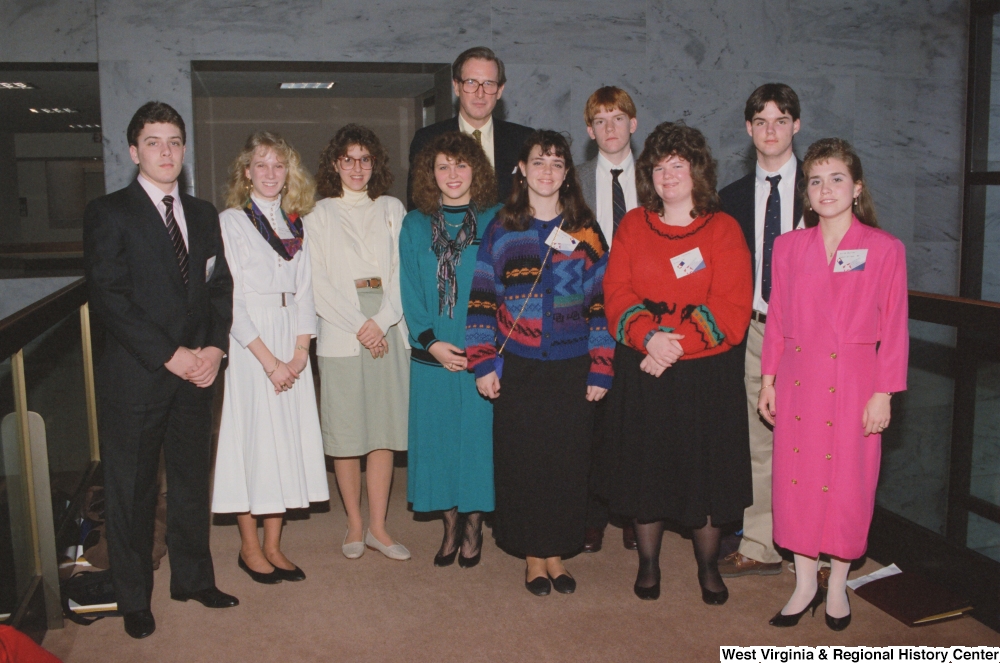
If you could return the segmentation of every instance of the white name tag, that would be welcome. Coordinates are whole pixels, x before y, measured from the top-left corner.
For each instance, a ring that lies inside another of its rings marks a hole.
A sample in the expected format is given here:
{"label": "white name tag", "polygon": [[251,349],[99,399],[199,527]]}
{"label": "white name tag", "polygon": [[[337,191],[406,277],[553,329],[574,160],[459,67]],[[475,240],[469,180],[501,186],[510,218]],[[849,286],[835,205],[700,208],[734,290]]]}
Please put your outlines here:
{"label": "white name tag", "polygon": [[679,279],[706,268],[706,266],[699,248],[697,247],[693,249],[670,259],[672,265],[676,276]]}
{"label": "white name tag", "polygon": [[206,264],[206,274],[205,279],[207,283],[210,280],[213,273],[216,262],[216,256],[212,256],[207,259]]}
{"label": "white name tag", "polygon": [[855,249],[853,250],[841,250],[837,252],[835,259],[834,272],[841,272],[864,271],[865,268],[868,249]]}
{"label": "white name tag", "polygon": [[579,241],[557,227],[552,232],[545,241],[546,245],[567,255],[573,252],[579,243]]}

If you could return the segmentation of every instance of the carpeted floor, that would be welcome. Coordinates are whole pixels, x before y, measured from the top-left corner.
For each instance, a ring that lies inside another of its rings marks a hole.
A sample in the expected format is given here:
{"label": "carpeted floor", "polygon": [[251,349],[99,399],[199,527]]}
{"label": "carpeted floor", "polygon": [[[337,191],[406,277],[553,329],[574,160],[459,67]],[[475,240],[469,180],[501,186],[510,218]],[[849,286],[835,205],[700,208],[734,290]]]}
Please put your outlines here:
{"label": "carpeted floor", "polygon": [[[643,603],[632,594],[636,554],[622,549],[619,529],[609,527],[603,551],[566,561],[580,585],[575,595],[532,596],[523,588],[523,561],[500,552],[487,534],[482,563],[473,569],[435,568],[431,562],[441,538],[440,520],[419,521],[406,509],[405,470],[397,469],[389,517],[390,532],[414,553],[410,562],[394,562],[369,549],[360,560],[348,561],[339,551],[347,523],[338,497],[334,497],[329,510],[287,523],[283,549],[308,574],[305,582],[266,586],[254,583],[235,565],[240,542],[235,524],[215,524],[212,539],[218,587],[241,598],[240,607],[212,611],[194,602],[180,603],[169,600],[169,564],[157,571],[152,606],[158,630],[140,642],[126,636],[119,618],[108,618],[84,628],[67,621],[65,629],[49,632],[43,645],[67,663],[327,661],[718,661],[720,645],[1000,645],[1000,635],[971,618],[911,630],[864,601],[852,596],[854,621],[846,631],[834,634],[825,627],[821,612],[791,629],[775,629],[766,623],[792,592],[795,577],[787,570],[779,576],[738,578],[727,581],[732,597],[724,607],[710,607],[701,602],[690,542],[669,531],[664,537],[662,598]],[[878,568],[870,561],[856,576]],[[337,494],[331,473],[331,494]]]}

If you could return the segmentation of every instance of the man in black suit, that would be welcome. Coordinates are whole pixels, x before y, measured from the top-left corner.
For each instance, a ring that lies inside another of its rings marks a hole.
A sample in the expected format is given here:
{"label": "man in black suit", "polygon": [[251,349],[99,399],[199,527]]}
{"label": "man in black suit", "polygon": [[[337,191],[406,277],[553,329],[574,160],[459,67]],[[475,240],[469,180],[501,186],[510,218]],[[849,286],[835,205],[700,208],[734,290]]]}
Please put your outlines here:
{"label": "man in black suit", "polygon": [[720,574],[725,578],[749,575],[776,575],[781,573],[781,557],[775,549],[772,537],[771,480],[773,433],[758,414],[757,404],[761,383],[761,352],[771,287],[771,256],[775,237],[796,228],[802,219],[802,201],[798,194],[802,171],[793,150],[793,138],[800,128],[800,105],[797,95],[788,85],[769,83],[756,88],[745,104],[746,129],[752,139],[757,156],[755,171],[725,187],[720,193],[723,209],[740,223],[753,258],[754,280],[753,311],[745,342],[744,365],[750,435],[754,503],[745,511],[740,549],[727,556],[719,565]]}
{"label": "man in black suit", "polygon": [[[511,190],[512,171],[516,168],[520,150],[532,129],[524,126],[493,118],[492,114],[498,101],[502,96],[506,80],[503,62],[488,47],[473,47],[461,53],[452,65],[453,89],[459,100],[459,116],[419,129],[411,142],[409,157],[411,168],[417,154],[433,138],[448,131],[459,131],[472,136],[479,141],[496,173],[500,203],[505,202]],[[413,210],[413,205],[408,182],[408,208]]]}
{"label": "man in black suit", "polygon": [[84,254],[91,309],[107,330],[105,349],[95,372],[111,569],[119,610],[123,613],[126,633],[138,639],[150,635],[156,627],[149,607],[153,583],[152,552],[158,464],[162,447],[166,463],[168,547],[171,570],[171,598],[182,601],[193,599],[213,608],[236,606],[239,600],[216,589],[209,543],[209,494],[213,385],[230,338],[233,282],[224,255],[217,210],[209,203],[181,193],[177,183],[183,164],[186,136],[183,120],[173,108],[160,102],[148,102],[137,111],[127,129],[130,156],[140,169],[137,179],[123,189],[90,202],[84,219]]}

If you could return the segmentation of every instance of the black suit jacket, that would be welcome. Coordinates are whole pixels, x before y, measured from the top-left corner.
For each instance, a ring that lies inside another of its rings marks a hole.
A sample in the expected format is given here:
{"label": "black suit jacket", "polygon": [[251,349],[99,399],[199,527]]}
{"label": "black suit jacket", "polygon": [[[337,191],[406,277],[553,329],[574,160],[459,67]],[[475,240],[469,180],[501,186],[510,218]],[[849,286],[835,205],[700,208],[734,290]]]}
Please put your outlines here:
{"label": "black suit jacket", "polygon": [[[189,260],[189,285],[185,286],[165,223],[148,195],[137,180],[125,188],[92,201],[86,208],[84,223],[84,257],[91,309],[107,330],[105,348],[95,374],[95,384],[104,398],[133,403],[153,403],[167,399],[183,381],[163,367],[179,347],[218,347],[227,353],[232,319],[232,278],[225,259],[218,214],[211,203],[180,193],[188,234]],[[211,258],[215,260],[209,277],[207,267]]]}
{"label": "black suit jacket", "polygon": [[[758,257],[755,253],[755,186],[756,172],[751,173],[731,183],[719,192],[722,204],[722,210],[737,220],[742,228],[752,259],[751,266],[752,274],[756,274],[756,268]],[[800,161],[796,171],[795,184],[796,193],[793,205],[793,226],[797,225],[803,214],[802,198],[800,194],[803,176]]]}
{"label": "black suit jacket", "polygon": [[[494,160],[497,179],[499,200],[501,204],[505,203],[511,191],[513,169],[517,166],[519,153],[527,137],[533,132],[532,128],[500,120],[494,117]],[[418,129],[410,145],[409,160],[412,174],[412,165],[417,154],[436,136],[451,131],[459,131],[458,116]],[[412,193],[412,175],[407,188],[407,208],[413,210]]]}

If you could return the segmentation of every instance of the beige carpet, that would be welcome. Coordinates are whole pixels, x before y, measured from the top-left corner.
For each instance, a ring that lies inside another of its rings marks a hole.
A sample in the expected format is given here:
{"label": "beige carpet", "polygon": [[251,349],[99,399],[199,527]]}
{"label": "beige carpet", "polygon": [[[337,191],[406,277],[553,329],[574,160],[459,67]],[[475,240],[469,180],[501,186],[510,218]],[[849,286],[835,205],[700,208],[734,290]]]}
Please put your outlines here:
{"label": "beige carpet", "polygon": [[[283,549],[308,575],[304,582],[266,586],[254,583],[236,566],[239,539],[235,524],[213,526],[212,539],[218,587],[241,598],[240,607],[213,611],[193,602],[181,603],[169,600],[169,564],[157,571],[152,605],[158,628],[152,636],[139,642],[125,635],[120,618],[108,618],[85,628],[66,621],[66,628],[48,633],[43,645],[67,663],[104,662],[400,661],[718,661],[720,645],[1000,645],[1000,635],[970,618],[911,630],[859,598],[852,597],[854,623],[841,634],[826,629],[821,612],[789,630],[770,627],[766,620],[783,605],[794,584],[793,574],[728,580],[731,598],[724,607],[710,607],[701,602],[690,542],[668,531],[664,539],[662,596],[657,602],[642,602],[632,594],[636,554],[622,549],[619,530],[609,527],[603,552],[575,557],[566,563],[580,584],[576,595],[531,596],[523,587],[523,561],[500,552],[487,535],[482,562],[476,569],[434,568],[431,561],[442,536],[440,521],[417,521],[406,507],[405,470],[397,469],[389,517],[390,532],[411,549],[413,560],[394,562],[369,549],[359,561],[346,560],[339,551],[347,523],[338,496],[333,499],[330,510],[286,525]],[[871,562],[858,575],[877,568]],[[337,494],[331,473],[331,494]]]}

